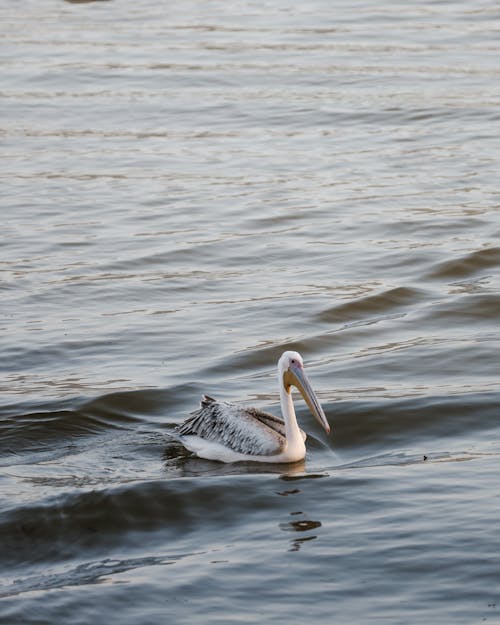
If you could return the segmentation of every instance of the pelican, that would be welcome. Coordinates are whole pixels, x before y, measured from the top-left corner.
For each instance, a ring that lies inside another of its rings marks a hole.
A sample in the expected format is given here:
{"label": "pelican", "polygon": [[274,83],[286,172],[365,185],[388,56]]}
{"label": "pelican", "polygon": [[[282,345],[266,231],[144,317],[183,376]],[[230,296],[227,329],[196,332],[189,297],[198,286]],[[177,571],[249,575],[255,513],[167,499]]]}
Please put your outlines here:
{"label": "pelican", "polygon": [[304,459],[306,451],[305,445],[306,435],[298,426],[291,394],[291,385],[295,386],[301,393],[312,413],[328,434],[330,430],[330,426],[304,371],[303,359],[299,353],[292,351],[285,351],[278,361],[278,372],[281,408],[283,419],[254,408],[248,408],[227,402],[219,402],[205,394],[201,401],[200,409],[192,413],[189,418],[176,429],[180,441],[186,448],[202,458],[224,462],[255,461],[269,463],[288,463],[297,462]]}

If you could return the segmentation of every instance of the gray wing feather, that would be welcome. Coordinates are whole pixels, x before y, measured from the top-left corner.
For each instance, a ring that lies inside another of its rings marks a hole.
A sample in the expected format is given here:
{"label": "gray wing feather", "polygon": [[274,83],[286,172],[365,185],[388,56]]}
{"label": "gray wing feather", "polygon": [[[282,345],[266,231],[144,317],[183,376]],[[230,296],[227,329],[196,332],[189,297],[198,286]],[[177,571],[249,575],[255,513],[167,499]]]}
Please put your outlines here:
{"label": "gray wing feather", "polygon": [[195,435],[208,440],[218,442],[239,453],[258,455],[271,455],[280,453],[285,447],[285,433],[284,422],[275,416],[252,408],[246,408],[226,402],[218,402],[209,396],[203,396],[200,409],[192,413],[190,417],[176,429],[180,435]]}

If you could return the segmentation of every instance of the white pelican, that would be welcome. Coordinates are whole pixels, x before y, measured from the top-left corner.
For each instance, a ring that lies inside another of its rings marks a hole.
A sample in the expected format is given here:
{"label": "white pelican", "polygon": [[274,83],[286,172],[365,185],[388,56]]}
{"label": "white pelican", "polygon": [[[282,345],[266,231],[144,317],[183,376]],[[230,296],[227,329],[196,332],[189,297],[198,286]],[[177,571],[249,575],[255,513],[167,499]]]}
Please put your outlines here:
{"label": "white pelican", "polygon": [[278,370],[282,419],[254,408],[248,408],[225,402],[219,402],[207,396],[203,396],[200,409],[195,412],[182,424],[176,429],[180,440],[186,448],[203,458],[225,462],[254,461],[270,463],[289,463],[303,460],[306,452],[305,445],[306,434],[298,427],[291,394],[292,384],[299,390],[314,416],[329,434],[330,428],[324,413],[304,371],[303,360],[299,353],[292,351],[285,351],[278,362]]}

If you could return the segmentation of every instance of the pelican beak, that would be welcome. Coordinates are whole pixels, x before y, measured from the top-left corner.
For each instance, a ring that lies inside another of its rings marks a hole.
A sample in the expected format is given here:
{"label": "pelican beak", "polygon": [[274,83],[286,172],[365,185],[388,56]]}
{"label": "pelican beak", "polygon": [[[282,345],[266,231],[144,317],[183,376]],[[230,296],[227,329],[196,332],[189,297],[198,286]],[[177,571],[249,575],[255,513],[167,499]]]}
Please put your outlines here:
{"label": "pelican beak", "polygon": [[311,412],[327,433],[330,433],[330,427],[323,410],[316,395],[311,386],[302,366],[297,364],[298,365],[292,365],[284,372],[284,384],[288,393],[291,385],[295,386],[300,392],[303,398],[307,404]]}

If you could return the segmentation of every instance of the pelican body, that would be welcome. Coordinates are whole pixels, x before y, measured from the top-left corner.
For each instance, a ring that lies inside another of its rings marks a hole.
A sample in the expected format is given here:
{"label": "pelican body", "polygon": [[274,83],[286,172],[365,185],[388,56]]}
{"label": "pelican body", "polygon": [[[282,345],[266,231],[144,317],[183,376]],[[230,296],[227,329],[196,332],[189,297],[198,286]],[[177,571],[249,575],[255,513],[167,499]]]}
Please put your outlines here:
{"label": "pelican body", "polygon": [[285,351],[278,362],[278,373],[281,407],[283,419],[254,408],[248,408],[227,402],[219,402],[208,396],[203,396],[200,408],[176,429],[180,440],[186,448],[203,458],[225,462],[252,461],[271,463],[290,463],[299,461],[304,459],[306,451],[305,445],[306,435],[298,426],[291,394],[291,387],[295,386],[299,390],[311,411],[328,434],[331,428],[304,371],[303,360],[299,353],[292,351]]}

